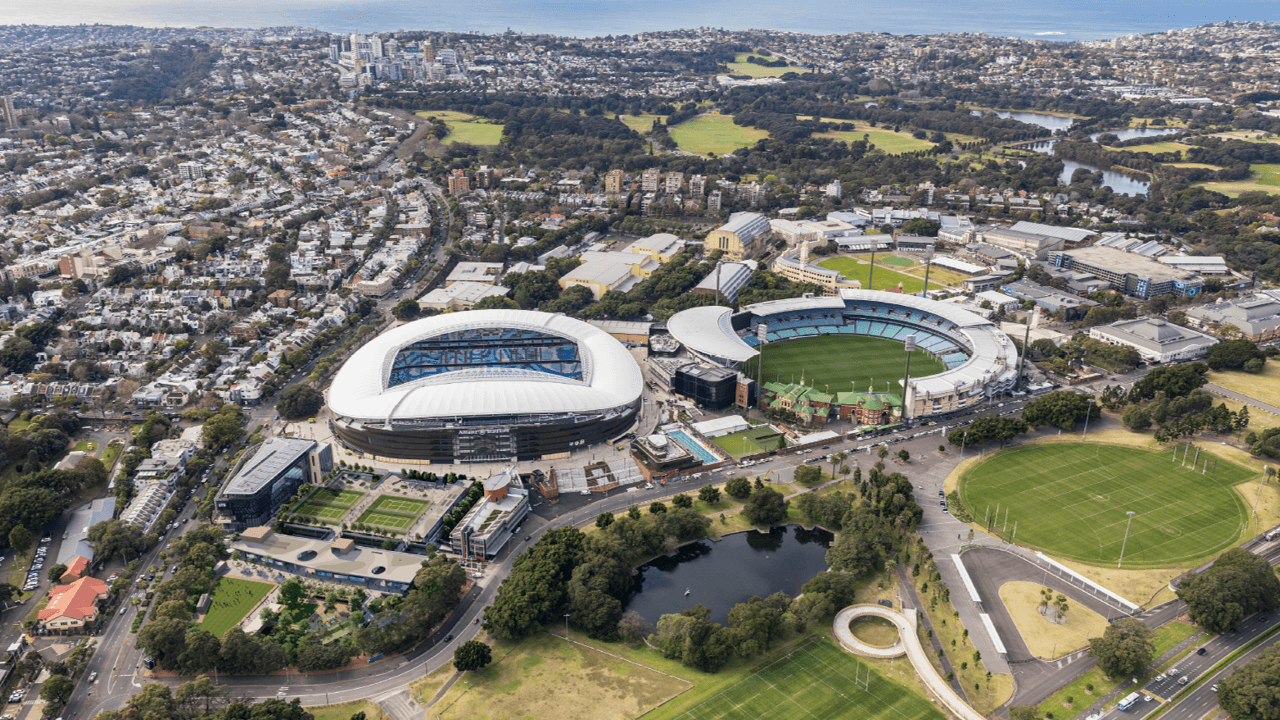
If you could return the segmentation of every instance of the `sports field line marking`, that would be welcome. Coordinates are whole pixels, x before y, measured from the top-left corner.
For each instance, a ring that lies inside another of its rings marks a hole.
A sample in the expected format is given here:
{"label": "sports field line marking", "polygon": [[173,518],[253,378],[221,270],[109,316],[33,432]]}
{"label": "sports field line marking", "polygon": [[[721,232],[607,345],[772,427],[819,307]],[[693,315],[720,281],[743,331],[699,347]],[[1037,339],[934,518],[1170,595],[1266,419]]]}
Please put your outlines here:
{"label": "sports field line marking", "polygon": [[[714,696],[705,700],[686,711],[684,714],[687,715],[718,697],[725,696],[725,699],[737,707],[733,700],[727,696],[727,693],[734,688],[742,685],[781,662],[789,660],[794,651],[779,658],[773,662],[757,671],[750,676],[727,688]],[[810,640],[806,645],[814,644],[817,640]],[[797,650],[804,648],[806,646],[799,646]],[[752,698],[757,697],[754,694]],[[717,717],[724,717],[722,715]]]}
{"label": "sports field line marking", "polygon": [[[832,671],[855,686],[858,684],[849,678],[824,660],[816,654],[805,648],[805,652],[809,654]],[[882,699],[876,694],[867,691],[865,694],[869,695],[876,700],[880,702],[888,709],[904,717],[910,717],[905,713]],[[930,705],[926,706],[922,705],[918,705],[912,701],[910,694],[902,696],[912,708],[918,709],[928,707],[932,709],[937,709]],[[815,674],[813,676],[828,687],[832,687]],[[854,700],[845,696],[837,690],[836,692],[852,702]],[[805,672],[809,672],[807,668],[802,668]],[[881,679],[877,674],[876,677],[879,682]]]}

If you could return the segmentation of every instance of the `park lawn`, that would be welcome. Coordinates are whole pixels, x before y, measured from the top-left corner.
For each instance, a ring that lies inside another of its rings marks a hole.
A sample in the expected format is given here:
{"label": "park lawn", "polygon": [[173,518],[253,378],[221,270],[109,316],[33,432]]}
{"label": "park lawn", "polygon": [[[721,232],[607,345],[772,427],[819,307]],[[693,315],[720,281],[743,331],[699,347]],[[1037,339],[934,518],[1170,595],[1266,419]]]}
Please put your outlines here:
{"label": "park lawn", "polygon": [[[1251,373],[1239,370],[1211,371],[1208,376],[1209,382],[1271,405],[1280,406],[1280,362],[1270,359],[1259,373]],[[1255,408],[1250,408],[1251,415],[1255,412]]]}
{"label": "park lawn", "polygon": [[539,634],[516,643],[498,641],[493,644],[493,662],[482,670],[465,673],[432,709],[432,715],[442,720],[480,720],[520,717],[555,718],[562,720],[581,718],[628,720],[648,711],[689,688],[690,681],[620,659],[611,644],[604,652],[548,634]]}
{"label": "park lawn", "polygon": [[850,630],[855,637],[871,645],[884,648],[891,647],[899,641],[899,635],[895,625],[884,618],[871,616],[856,618],[850,623]]}
{"label": "park lawn", "polygon": [[759,140],[768,136],[768,132],[754,128],[735,125],[731,116],[705,113],[669,129],[668,133],[682,150],[699,155],[724,155],[755,144]]}
{"label": "park lawn", "polygon": [[1225,182],[1205,182],[1196,184],[1205,188],[1234,198],[1245,192],[1259,191],[1274,194],[1280,193],[1280,164],[1253,164],[1249,167],[1254,175],[1249,180]]}
{"label": "park lawn", "polygon": [[1107,148],[1111,150],[1138,153],[1146,152],[1149,153],[1163,153],[1174,152],[1179,153],[1180,157],[1185,157],[1185,151],[1194,146],[1175,141],[1166,141],[1156,143],[1144,144],[1136,146]]}
{"label": "park lawn", "polygon": [[218,582],[211,597],[210,608],[199,626],[221,639],[228,630],[244,619],[275,586],[275,584],[223,577]]}
{"label": "park lawn", "polygon": [[[874,384],[875,392],[884,392],[885,382],[889,383],[889,392],[901,393],[899,382],[904,374],[907,354],[902,342],[885,338],[851,335],[826,335],[790,339],[767,344],[762,348],[763,380],[788,383],[804,381],[809,387],[825,392],[866,391]],[[911,362],[912,377],[925,377],[946,371],[945,364],[923,352],[915,352]],[[757,377],[757,358],[743,365],[749,377]]]}
{"label": "park lawn", "polygon": [[1213,165],[1205,163],[1187,162],[1178,162],[1176,163],[1165,163],[1165,165],[1172,167],[1194,169],[1204,169],[1221,170],[1222,166]]}
{"label": "park lawn", "polygon": [[27,429],[32,423],[28,420],[15,419],[8,424],[8,429],[12,432],[20,432]]}
{"label": "park lawn", "polygon": [[614,117],[621,117],[624,125],[636,132],[642,135],[647,135],[652,128],[654,120],[658,120],[665,124],[667,116],[645,113],[636,115],[622,114]]}
{"label": "park lawn", "polygon": [[[963,503],[975,521],[1001,512],[996,533],[1006,533],[1018,542],[1043,549],[1052,554],[1090,563],[1116,562],[1124,543],[1124,563],[1133,566],[1181,565],[1217,553],[1235,543],[1246,529],[1248,508],[1232,488],[1254,478],[1253,470],[1210,456],[1215,462],[1206,474],[1184,467],[1174,460],[1175,448],[1156,452],[1113,446],[1077,443],[1029,444],[994,453],[965,472],[958,490]],[[1130,521],[1122,508],[1135,512]]]}
{"label": "park lawn", "polygon": [[316,720],[348,720],[357,713],[363,713],[368,720],[376,720],[384,715],[381,707],[367,700],[357,700],[348,702],[329,705],[305,707],[305,710]]}
{"label": "park lawn", "polygon": [[[987,669],[984,661],[974,659],[975,648],[962,622],[958,617],[952,603],[941,595],[938,583],[928,583],[928,590],[920,590],[927,581],[923,575],[913,580],[933,629],[950,661],[954,671],[965,689],[971,703],[980,714],[989,715],[1013,695],[1012,675],[992,672],[991,679],[987,679]],[[982,687],[978,693],[972,690],[976,683]],[[858,596],[862,602],[871,601]]]}
{"label": "park lawn", "polygon": [[806,73],[811,71],[804,68],[789,65],[781,67],[767,67],[749,62],[748,57],[760,57],[765,60],[775,60],[779,58],[767,58],[750,53],[738,53],[735,58],[735,62],[726,63],[731,75],[744,75],[755,78],[779,77],[789,72]]}
{"label": "park lawn", "polygon": [[[877,260],[874,275],[872,275],[870,262],[857,257],[847,256],[839,256],[826,259],[818,263],[820,267],[836,270],[849,280],[860,281],[864,289],[885,290],[901,287],[904,293],[910,294],[921,293],[924,289],[924,278],[900,272],[880,264],[879,257]],[[933,281],[931,272],[930,289],[939,289],[943,286]]]}
{"label": "park lawn", "polygon": [[1090,637],[1101,637],[1108,624],[1105,618],[1094,611],[1071,601],[1063,623],[1057,624],[1044,617],[1039,611],[1042,585],[1030,582],[1010,582],[1000,586],[999,593],[1001,599],[1009,611],[1022,638],[1033,655],[1043,660],[1053,660],[1087,646]]}
{"label": "park lawn", "polygon": [[101,454],[100,459],[106,469],[110,471],[121,452],[123,445],[119,443],[109,443]]}
{"label": "park lawn", "polygon": [[414,114],[424,118],[434,117],[444,121],[450,132],[442,141],[443,145],[463,142],[475,145],[500,145],[504,125],[472,114],[455,111],[432,110],[430,111],[420,111]]}
{"label": "park lawn", "polygon": [[98,447],[98,443],[91,441],[79,441],[73,446],[72,451],[75,451],[89,453],[93,453],[97,451]]}

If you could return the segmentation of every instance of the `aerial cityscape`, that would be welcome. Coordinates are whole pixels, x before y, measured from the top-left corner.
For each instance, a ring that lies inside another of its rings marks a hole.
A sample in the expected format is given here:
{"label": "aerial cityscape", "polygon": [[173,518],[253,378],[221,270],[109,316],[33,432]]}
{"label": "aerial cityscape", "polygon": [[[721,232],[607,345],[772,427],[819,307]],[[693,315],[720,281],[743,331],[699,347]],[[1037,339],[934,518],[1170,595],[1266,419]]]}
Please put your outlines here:
{"label": "aerial cityscape", "polygon": [[79,0],[70,8],[30,6],[0,24],[0,638],[1,720],[443,720],[480,718],[662,720],[1280,720],[1280,16],[1252,5],[995,4],[980,11],[875,4],[856,18],[813,0],[781,18],[776,8],[533,3],[519,12],[490,0],[426,15],[400,2],[196,6]]}

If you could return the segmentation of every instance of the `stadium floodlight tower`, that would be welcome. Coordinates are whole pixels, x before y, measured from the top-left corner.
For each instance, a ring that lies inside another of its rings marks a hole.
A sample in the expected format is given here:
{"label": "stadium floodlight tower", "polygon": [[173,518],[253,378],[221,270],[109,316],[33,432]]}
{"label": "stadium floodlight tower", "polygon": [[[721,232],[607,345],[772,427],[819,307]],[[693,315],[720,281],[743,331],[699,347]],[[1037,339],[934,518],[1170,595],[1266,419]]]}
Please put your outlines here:
{"label": "stadium floodlight tower", "polygon": [[906,360],[903,383],[903,392],[902,419],[904,426],[907,420],[906,413],[906,400],[908,393],[910,362],[911,355],[916,346],[916,336],[914,333],[904,337],[904,349],[906,353]]}

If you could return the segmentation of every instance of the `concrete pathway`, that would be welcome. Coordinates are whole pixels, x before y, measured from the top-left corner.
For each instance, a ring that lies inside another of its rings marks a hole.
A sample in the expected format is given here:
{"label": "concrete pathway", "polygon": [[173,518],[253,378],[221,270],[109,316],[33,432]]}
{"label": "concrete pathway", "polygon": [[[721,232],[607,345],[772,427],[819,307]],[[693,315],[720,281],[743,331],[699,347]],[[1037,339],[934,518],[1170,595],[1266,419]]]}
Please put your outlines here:
{"label": "concrete pathway", "polygon": [[[848,652],[869,657],[894,657],[902,652],[897,648],[905,648],[905,653],[918,675],[932,694],[956,717],[962,720],[986,720],[983,716],[958,696],[952,688],[933,666],[917,635],[915,623],[915,610],[908,616],[894,610],[877,605],[853,605],[842,610],[837,614],[833,630],[838,641]],[[849,629],[850,621],[861,616],[881,617],[894,623],[899,633],[899,643],[892,648],[876,648],[859,641]]]}

